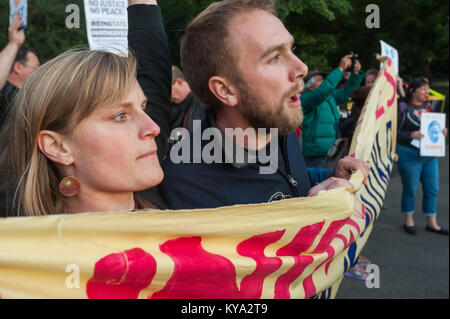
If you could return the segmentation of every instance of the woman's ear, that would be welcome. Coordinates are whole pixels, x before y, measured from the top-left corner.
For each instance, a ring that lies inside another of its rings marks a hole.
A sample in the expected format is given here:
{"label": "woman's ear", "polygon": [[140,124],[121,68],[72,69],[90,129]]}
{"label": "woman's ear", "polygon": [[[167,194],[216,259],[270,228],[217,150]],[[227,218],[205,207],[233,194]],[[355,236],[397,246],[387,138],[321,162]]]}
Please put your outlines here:
{"label": "woman's ear", "polygon": [[238,103],[238,97],[236,88],[225,78],[218,76],[214,76],[209,79],[208,84],[210,90],[224,105],[232,107],[236,106]]}
{"label": "woman's ear", "polygon": [[70,150],[64,141],[64,137],[60,134],[52,131],[47,130],[43,130],[38,133],[37,143],[39,148],[43,154],[53,162],[58,163],[65,165],[70,165],[73,161]]}

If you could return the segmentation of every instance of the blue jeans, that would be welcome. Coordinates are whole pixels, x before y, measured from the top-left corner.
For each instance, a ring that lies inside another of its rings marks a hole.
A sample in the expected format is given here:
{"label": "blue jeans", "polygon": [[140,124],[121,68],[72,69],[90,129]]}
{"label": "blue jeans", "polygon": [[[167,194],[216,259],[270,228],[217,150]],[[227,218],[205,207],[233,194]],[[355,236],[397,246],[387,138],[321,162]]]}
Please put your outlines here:
{"label": "blue jeans", "polygon": [[437,208],[437,196],[439,188],[438,158],[434,157],[421,157],[418,149],[401,145],[397,145],[397,153],[399,157],[398,163],[398,168],[401,178],[403,186],[401,204],[401,211],[405,214],[414,214],[415,202],[419,182],[422,182],[423,199],[422,204],[422,213],[426,216],[436,216]]}

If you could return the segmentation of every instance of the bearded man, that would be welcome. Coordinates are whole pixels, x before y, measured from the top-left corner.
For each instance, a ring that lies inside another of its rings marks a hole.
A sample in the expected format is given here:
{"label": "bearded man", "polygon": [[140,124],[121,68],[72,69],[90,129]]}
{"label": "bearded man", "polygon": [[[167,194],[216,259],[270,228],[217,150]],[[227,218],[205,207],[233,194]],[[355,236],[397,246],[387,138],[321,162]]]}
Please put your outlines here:
{"label": "bearded man", "polygon": [[[298,95],[301,81],[308,72],[308,68],[294,53],[294,39],[277,17],[274,2],[269,0],[227,0],[213,3],[196,17],[188,26],[181,46],[181,63],[187,80],[193,92],[210,109],[201,126],[194,124],[193,130],[179,143],[188,147],[174,147],[163,163],[165,178],[160,187],[161,194],[171,209],[209,208],[239,204],[261,203],[287,198],[316,195],[320,190],[344,186],[350,188],[354,187],[348,181],[352,170],[360,169],[366,178],[370,168],[367,163],[351,158],[341,160],[335,170],[316,168],[306,168],[302,153],[295,132],[303,120],[301,105]],[[179,161],[178,151],[188,152],[188,161]],[[199,133],[196,129],[202,132],[202,140],[198,139]]]}

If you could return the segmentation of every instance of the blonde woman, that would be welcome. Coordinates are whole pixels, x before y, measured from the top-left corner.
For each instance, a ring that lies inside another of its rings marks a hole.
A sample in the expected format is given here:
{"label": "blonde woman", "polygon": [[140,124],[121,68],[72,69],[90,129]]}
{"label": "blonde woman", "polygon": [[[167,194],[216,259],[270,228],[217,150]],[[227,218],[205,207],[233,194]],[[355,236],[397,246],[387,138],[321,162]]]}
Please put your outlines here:
{"label": "blonde woman", "polygon": [[[1,134],[0,174],[6,204],[1,215],[9,216],[31,216],[51,214],[137,209],[150,207],[165,208],[156,191],[147,196],[135,193],[153,187],[162,182],[163,174],[158,157],[162,159],[167,138],[170,107],[171,63],[158,6],[140,4],[129,8],[129,45],[135,51],[140,67],[136,75],[136,59],[132,57],[122,57],[106,52],[82,50],[71,50],[60,55],[41,66],[25,83],[17,96],[8,122]],[[155,123],[149,116],[153,111],[159,124]],[[133,1],[129,3],[156,3],[156,1]],[[145,95],[138,82],[137,78],[145,91]]]}

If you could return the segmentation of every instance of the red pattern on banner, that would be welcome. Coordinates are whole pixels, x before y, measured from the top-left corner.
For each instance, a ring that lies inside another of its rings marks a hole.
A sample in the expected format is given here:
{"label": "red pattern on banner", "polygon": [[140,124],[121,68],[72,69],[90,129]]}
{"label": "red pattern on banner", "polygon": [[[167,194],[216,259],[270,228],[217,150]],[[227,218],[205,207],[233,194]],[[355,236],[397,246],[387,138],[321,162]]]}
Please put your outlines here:
{"label": "red pattern on banner", "polygon": [[278,269],[282,264],[282,259],[275,257],[266,257],[263,250],[270,244],[277,242],[286,231],[280,231],[254,236],[240,243],[237,247],[237,252],[242,256],[246,256],[254,259],[257,265],[253,273],[243,278],[241,282],[241,294],[240,298],[250,299],[261,298],[263,284],[266,277]]}
{"label": "red pattern on banner", "polygon": [[[387,82],[391,84],[393,88],[393,92],[392,96],[387,102],[387,106],[390,107],[394,104],[396,97],[396,84],[394,78],[388,73],[386,69],[385,69],[383,74],[386,78]],[[377,105],[376,112],[375,111],[376,119],[377,119],[381,117],[385,112],[384,106],[381,106]],[[390,59],[387,63],[391,63]],[[381,94],[381,90],[379,93]]]}
{"label": "red pattern on banner", "polygon": [[[337,233],[350,219],[346,217],[346,219],[334,221],[330,225],[321,239],[319,243],[312,253],[313,254],[327,253],[327,258],[319,265],[314,269],[316,270],[331,259],[334,255],[334,249],[330,245],[331,241],[335,238]],[[305,298],[310,298],[316,294],[316,288],[312,279],[313,272],[304,280],[303,285],[305,292]]]}
{"label": "red pattern on banner", "polygon": [[150,284],[156,272],[156,260],[149,254],[138,247],[133,249],[124,251],[123,253],[116,253],[108,255],[98,261],[95,266],[93,277],[87,283],[86,291],[88,298],[97,299],[136,299],[140,291]]}
{"label": "red pattern on banner", "polygon": [[384,71],[384,75],[389,83],[392,85],[393,89],[393,93],[392,97],[388,100],[387,105],[389,107],[391,107],[394,103],[397,95],[396,90],[396,83],[394,78],[388,73],[386,69]]}
{"label": "red pattern on banner", "polygon": [[167,241],[160,246],[160,250],[170,256],[174,262],[175,266],[173,274],[161,291],[155,293],[150,297],[153,299],[161,299],[166,298],[175,299],[226,298],[239,298],[239,292],[236,283],[236,274],[234,265],[225,257],[205,251],[201,245],[201,237],[183,237]]}
{"label": "red pattern on banner", "polygon": [[324,222],[320,222],[312,225],[303,227],[296,235],[292,242],[281,248],[277,252],[277,256],[294,256],[294,266],[278,278],[275,285],[275,299],[283,299],[290,298],[289,285],[301,275],[307,266],[311,264],[314,260],[312,256],[298,256],[307,250],[313,244],[316,237],[320,232],[324,226]]}
{"label": "red pattern on banner", "polygon": [[[197,299],[202,298],[256,299],[261,297],[263,284],[266,277],[280,268],[282,264],[282,257],[288,256],[294,258],[294,265],[285,273],[279,276],[275,284],[274,298],[290,298],[289,287],[315,259],[310,255],[300,255],[310,249],[317,237],[323,231],[324,221],[315,224],[302,227],[290,243],[280,248],[276,253],[277,257],[266,257],[264,251],[267,246],[280,240],[284,234],[285,230],[255,235],[243,241],[237,245],[236,250],[239,255],[251,258],[257,263],[253,272],[242,279],[240,289],[236,285],[236,270],[234,264],[224,256],[213,254],[203,249],[200,236],[178,238],[164,242],[160,247],[161,251],[171,257],[174,263],[174,272],[163,288],[149,297],[153,299],[168,298],[174,299],[179,298]],[[95,266],[94,275],[88,282],[86,291],[89,298],[137,298],[140,291],[149,286],[156,272],[156,261],[152,256],[138,247],[121,253],[110,254],[99,260]],[[327,258],[314,269],[316,270],[326,263],[325,270],[327,274],[332,259],[335,254],[335,249],[329,245],[334,238],[341,238],[347,248],[355,239],[351,231],[348,243],[345,236],[336,233],[346,224],[352,225],[359,232],[359,226],[348,218],[332,222],[322,236],[317,246],[310,254],[316,254],[327,253]],[[303,282],[306,298],[311,297],[316,294],[316,288],[311,273]]]}

